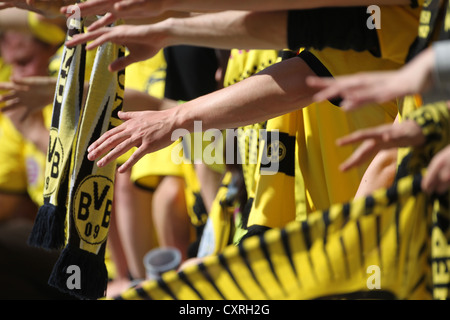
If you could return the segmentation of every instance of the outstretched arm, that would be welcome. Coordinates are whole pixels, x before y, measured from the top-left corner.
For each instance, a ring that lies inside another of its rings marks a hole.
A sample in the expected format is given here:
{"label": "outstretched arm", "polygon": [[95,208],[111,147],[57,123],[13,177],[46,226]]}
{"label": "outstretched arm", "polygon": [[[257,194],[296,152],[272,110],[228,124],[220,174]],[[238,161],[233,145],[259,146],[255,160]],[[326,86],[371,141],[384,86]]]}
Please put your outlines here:
{"label": "outstretched arm", "polygon": [[185,133],[194,131],[194,121],[201,121],[202,130],[234,128],[253,123],[261,122],[311,104],[311,96],[315,92],[305,85],[305,77],[314,74],[303,60],[298,58],[292,58],[276,64],[253,76],[233,85],[190,101],[168,110],[158,111],[120,113],[121,119],[126,120],[123,124],[107,132],[89,148],[89,159],[94,160],[104,156],[97,164],[103,166],[112,161],[133,147],[138,147],[137,151],[132,155],[126,163],[119,168],[120,172],[128,170],[145,154],[159,150],[175,141],[180,136],[172,137],[179,128]]}
{"label": "outstretched arm", "polygon": [[340,96],[343,100],[341,105],[344,110],[354,110],[370,103],[381,103],[412,94],[421,93],[427,93],[434,84],[433,73],[435,62],[435,53],[432,47],[422,53],[409,63],[397,71],[365,73],[334,78],[320,78],[315,76],[307,79],[307,83],[312,87],[321,90],[314,97],[315,102],[334,98]]}

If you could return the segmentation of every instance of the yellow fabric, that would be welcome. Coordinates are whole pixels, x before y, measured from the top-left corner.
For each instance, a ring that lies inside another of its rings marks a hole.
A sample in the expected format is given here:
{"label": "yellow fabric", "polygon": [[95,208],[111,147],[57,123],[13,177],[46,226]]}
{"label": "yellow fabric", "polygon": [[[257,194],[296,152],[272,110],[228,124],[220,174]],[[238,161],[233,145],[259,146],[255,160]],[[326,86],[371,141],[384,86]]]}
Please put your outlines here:
{"label": "yellow fabric", "polygon": [[396,177],[391,187],[375,191],[371,195],[348,202],[335,204],[328,208],[310,213],[304,221],[291,222],[283,228],[269,230],[260,237],[252,237],[245,240],[238,246],[229,246],[220,254],[205,258],[199,265],[190,266],[177,273],[173,271],[164,274],[160,280],[144,282],[140,290],[128,289],[116,298],[121,299],[356,299],[450,299],[450,272],[446,264],[450,257],[449,249],[450,191],[440,196],[435,195],[429,196],[421,191],[422,178],[431,159],[449,144],[450,134],[449,111],[445,104],[427,105],[408,116],[419,124],[426,138],[426,144],[413,150],[399,167],[406,171]]}
{"label": "yellow fabric", "polygon": [[381,28],[377,30],[382,58],[401,64],[405,62],[411,45],[414,41],[417,35],[416,31],[419,25],[419,19],[422,8],[420,6],[417,8],[412,8],[409,6],[381,6],[380,8]]}
{"label": "yellow fabric", "polygon": [[[231,243],[233,235],[234,223],[235,203],[229,203],[227,197],[229,192],[229,188],[232,178],[231,172],[227,172],[224,177],[222,183],[212,204],[209,216],[210,221],[212,225],[212,235],[213,239],[208,238],[200,243],[200,249],[203,245],[208,247],[206,251],[210,254],[219,254]],[[202,233],[205,234],[205,229]]]}
{"label": "yellow fabric", "polygon": [[[44,185],[45,178],[44,177],[46,161],[46,154],[40,150],[32,143],[28,141],[25,141],[24,148],[24,155],[26,168],[27,178],[27,192],[30,197],[38,206],[42,206],[44,203],[43,195]],[[46,125],[49,129],[52,115],[52,105],[48,105],[42,111]]]}
{"label": "yellow fabric", "polygon": [[204,206],[203,202],[201,198],[201,186],[195,171],[194,165],[190,163],[184,163],[179,166],[182,168],[182,175],[185,181],[185,194],[187,211],[192,225],[197,227],[202,226],[205,224],[208,218],[208,214]]}
{"label": "yellow fabric", "polygon": [[[26,177],[25,162],[23,161],[23,146],[24,142],[23,138],[8,118],[0,112],[0,192],[13,193],[26,193]],[[5,82],[9,81],[11,71],[9,66],[4,63],[0,56],[0,82]],[[0,108],[1,108],[3,103],[0,103]]]}
{"label": "yellow fabric", "polygon": [[41,20],[39,17],[39,15],[33,12],[28,12],[28,25],[34,37],[35,37],[41,41],[53,45],[61,45],[64,41],[66,36],[66,32],[56,25],[56,24]]}
{"label": "yellow fabric", "polygon": [[[275,50],[245,50],[233,49],[230,54],[224,81],[224,86],[229,86],[246,78],[254,74],[279,61],[279,51]],[[264,124],[254,124],[245,127],[239,128],[238,135],[238,147],[240,155],[242,158],[242,164],[244,177],[248,195],[251,199],[254,194],[254,186],[255,176],[259,152],[259,131],[263,129]]]}
{"label": "yellow fabric", "polygon": [[[315,103],[284,117],[292,117],[293,122],[298,122],[297,132],[293,131],[289,134],[296,137],[296,149],[297,163],[295,182],[280,181],[276,182],[269,176],[257,175],[257,181],[255,197],[250,215],[248,226],[259,225],[274,228],[283,227],[286,223],[295,219],[303,220],[307,214],[319,210],[323,210],[335,203],[342,203],[351,200],[355,194],[368,164],[359,167],[344,173],[339,170],[339,165],[343,162],[352,154],[356,147],[351,146],[343,148],[336,147],[336,139],[347,135],[359,129],[371,127],[393,122],[398,111],[396,102],[392,102],[381,105],[372,105],[351,113],[345,113],[338,107],[326,101],[319,103]],[[346,52],[332,49],[327,49],[320,51],[310,50],[328,70],[334,76],[364,71],[397,69],[400,65],[387,60],[377,59],[367,52],[358,53],[353,51]],[[270,128],[278,128],[281,134],[291,132],[291,123],[288,119],[285,123],[279,123]],[[274,121],[269,119],[268,127]]]}
{"label": "yellow fabric", "polygon": [[27,181],[25,163],[24,159],[23,148],[25,141],[18,131],[16,130],[11,122],[7,117],[0,113],[0,163],[1,161],[0,170],[0,192],[25,194],[27,190]]}
{"label": "yellow fabric", "polygon": [[292,222],[283,228],[270,230],[261,237],[254,237],[244,240],[239,247],[231,246],[226,248],[222,254],[208,257],[199,265],[190,266],[178,273],[171,271],[163,275],[161,280],[143,282],[139,291],[134,288],[125,291],[114,299],[137,300],[145,299],[164,300],[218,300],[227,299],[231,300],[340,299],[445,299],[449,297],[450,274],[442,261],[448,260],[448,235],[443,224],[431,224],[449,218],[449,210],[444,211],[437,200],[432,201],[419,191],[421,175],[410,175],[400,180],[390,189],[377,191],[371,196],[345,204],[337,204],[324,211],[311,213],[304,222]]}
{"label": "yellow fabric", "polygon": [[[257,175],[256,186],[253,204],[250,213],[248,226],[257,225],[272,227],[283,226],[296,219],[295,192],[295,138],[301,119],[298,118],[298,113],[294,112],[267,121],[267,136],[265,141],[269,141],[265,147],[263,152],[267,152],[267,157],[271,159],[271,163],[267,165],[259,164],[258,169],[261,174]],[[272,132],[277,132],[278,137],[274,136]]]}
{"label": "yellow fabric", "polygon": [[[131,178],[137,185],[150,190],[155,190],[162,177],[171,175],[178,176],[182,176],[182,168],[173,162],[171,157],[173,149],[178,141],[165,148],[153,153],[145,155],[132,169]],[[127,68],[127,82],[126,87],[145,92],[157,98],[162,99],[164,95],[166,67],[163,51],[161,50],[157,55],[145,61],[133,64]],[[130,156],[130,151],[125,156],[121,158],[121,161]]]}

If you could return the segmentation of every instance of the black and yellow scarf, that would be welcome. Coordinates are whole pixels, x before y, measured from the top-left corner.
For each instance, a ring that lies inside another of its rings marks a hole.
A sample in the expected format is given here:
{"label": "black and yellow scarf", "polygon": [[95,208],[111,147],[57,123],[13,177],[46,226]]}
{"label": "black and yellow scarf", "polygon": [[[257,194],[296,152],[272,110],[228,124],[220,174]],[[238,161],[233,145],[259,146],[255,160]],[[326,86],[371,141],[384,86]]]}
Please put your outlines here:
{"label": "black and yellow scarf", "polygon": [[[64,47],[53,105],[53,109],[49,139],[49,145],[46,158],[45,181],[43,194],[44,198],[44,205],[40,207],[28,243],[33,246],[48,249],[59,249],[63,247],[65,242],[65,234],[64,227],[66,216],[66,209],[70,164],[74,139],[77,130],[79,117],[82,107],[85,72],[84,68],[86,56],[85,45],[80,45],[72,48]],[[75,35],[83,32],[83,24],[78,28],[69,28],[67,35],[67,41]]]}
{"label": "black and yellow scarf", "polygon": [[[81,45],[74,48],[66,48],[59,76],[57,91],[55,100],[46,171],[45,204],[39,211],[30,241],[33,245],[51,249],[64,248],[50,276],[49,284],[64,292],[72,294],[80,298],[96,299],[105,295],[108,277],[104,259],[107,239],[111,216],[116,165],[114,162],[102,168],[97,167],[96,163],[87,159],[87,148],[105,132],[121,123],[117,113],[122,109],[125,83],[125,70],[112,73],[107,69],[110,63],[125,54],[125,48],[108,42],[97,49],[89,81],[85,102],[83,103],[84,72],[85,68],[84,49]],[[79,270],[79,283],[75,285],[67,284],[73,270]],[[68,37],[82,31],[78,28],[69,29]]]}

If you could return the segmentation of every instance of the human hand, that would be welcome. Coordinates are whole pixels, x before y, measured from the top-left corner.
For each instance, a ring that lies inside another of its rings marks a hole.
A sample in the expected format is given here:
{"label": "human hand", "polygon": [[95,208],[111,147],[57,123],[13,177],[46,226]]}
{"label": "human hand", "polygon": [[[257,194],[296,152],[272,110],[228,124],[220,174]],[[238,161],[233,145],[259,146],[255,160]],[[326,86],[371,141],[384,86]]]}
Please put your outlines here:
{"label": "human hand", "polygon": [[313,100],[318,102],[339,97],[343,99],[341,105],[343,109],[347,111],[356,109],[371,103],[382,103],[409,95],[414,94],[425,93],[433,85],[432,72],[435,59],[433,50],[428,49],[402,68],[397,71],[392,71],[365,73],[358,74],[333,78],[308,77],[306,81],[309,86],[321,90],[313,96]]}
{"label": "human hand", "polygon": [[[92,31],[112,23],[120,18],[125,19],[130,19],[154,17],[159,15],[167,11],[164,7],[166,1],[162,0],[92,0],[74,5],[77,6],[82,17],[97,15],[103,15],[103,17],[89,27],[87,31]],[[63,6],[60,11],[63,15],[74,10],[73,6]]]}
{"label": "human hand", "polygon": [[148,25],[137,26],[123,25],[113,27],[106,27],[87,33],[76,35],[70,40],[66,42],[66,46],[70,47],[90,41],[93,41],[86,46],[86,50],[91,50],[107,42],[111,42],[117,44],[126,46],[131,53],[112,62],[109,67],[110,72],[117,71],[125,68],[133,63],[146,60],[152,57],[159,52],[162,48],[166,46],[165,39],[163,32],[158,30],[158,26]]}
{"label": "human hand", "polygon": [[428,169],[423,179],[421,184],[422,190],[428,194],[434,194],[432,193],[443,194],[448,190],[450,186],[450,145],[438,152],[432,159],[428,167]]}
{"label": "human hand", "polygon": [[340,105],[344,111],[348,111],[356,109],[371,103],[383,103],[394,99],[405,94],[405,87],[397,80],[398,75],[394,72],[374,72],[372,73],[360,73],[355,75],[345,76],[334,78],[308,77],[306,80],[309,86],[321,90],[313,96],[313,100],[317,102],[341,97],[342,101]]}
{"label": "human hand", "polygon": [[0,103],[5,103],[5,107],[0,110],[3,112],[9,112],[14,110],[23,109],[17,113],[21,115],[18,120],[23,121],[26,117],[52,103],[54,96],[56,84],[56,79],[51,77],[41,77],[37,76],[35,77],[28,77],[17,79],[13,79],[9,82],[0,83],[0,90],[4,90],[7,92],[0,95]]}
{"label": "human hand", "polygon": [[121,167],[117,170],[122,173],[128,170],[140,159],[146,154],[156,151],[165,147],[172,143],[172,133],[175,125],[174,116],[175,108],[161,111],[123,112],[119,112],[119,118],[125,121],[124,123],[106,132],[88,148],[88,159],[93,161],[105,155],[102,159],[97,162],[98,167],[103,167],[134,147],[138,148]]}
{"label": "human hand", "polygon": [[76,0],[2,0],[0,3],[0,10],[8,8],[14,7],[31,11],[36,12],[42,14],[46,16],[59,16],[61,15],[60,11],[62,6],[66,6],[72,4],[76,2]]}
{"label": "human hand", "polygon": [[401,123],[387,124],[372,128],[364,129],[355,132],[345,137],[338,139],[337,142],[338,146],[343,146],[358,143],[362,143],[356,150],[345,162],[340,165],[341,171],[346,171],[356,166],[360,165],[374,156],[381,150],[386,149],[405,147],[409,146],[413,147],[422,145],[425,141],[425,138],[419,125],[415,121],[407,120]]}

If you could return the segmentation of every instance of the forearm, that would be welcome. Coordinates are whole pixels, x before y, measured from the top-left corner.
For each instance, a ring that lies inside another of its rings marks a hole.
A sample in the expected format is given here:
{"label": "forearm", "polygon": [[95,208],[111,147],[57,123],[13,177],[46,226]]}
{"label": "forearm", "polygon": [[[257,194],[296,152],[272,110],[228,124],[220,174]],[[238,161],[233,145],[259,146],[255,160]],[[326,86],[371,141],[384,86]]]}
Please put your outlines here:
{"label": "forearm", "polygon": [[302,59],[293,58],[276,65],[277,67],[270,67],[259,73],[236,84],[191,101],[187,102],[174,110],[176,128],[184,128],[191,132],[194,128],[194,121],[202,121],[202,130],[234,128],[264,121],[306,106],[310,104],[313,90],[306,86],[305,78],[314,74]]}
{"label": "forearm", "polygon": [[278,10],[301,9],[315,8],[331,6],[353,6],[386,5],[407,5],[411,4],[411,0],[342,0],[338,1],[334,0],[317,0],[313,1],[309,0],[248,0],[244,1],[240,0],[172,0],[163,2],[166,10],[192,11],[196,10],[200,11],[215,10],[250,10],[267,11]]}
{"label": "forearm", "polygon": [[181,19],[177,18],[172,18],[162,22],[161,27],[167,29],[167,45],[178,45],[180,44],[213,47],[215,48],[228,49],[238,48],[243,49],[283,49],[287,47],[287,11],[261,12],[233,11],[224,11],[226,12],[210,13]]}
{"label": "forearm", "polygon": [[126,88],[124,94],[124,98],[123,111],[127,112],[130,111],[135,111],[158,110],[163,110],[171,108],[177,105],[177,101],[166,99],[159,99],[144,92],[128,88]]}

